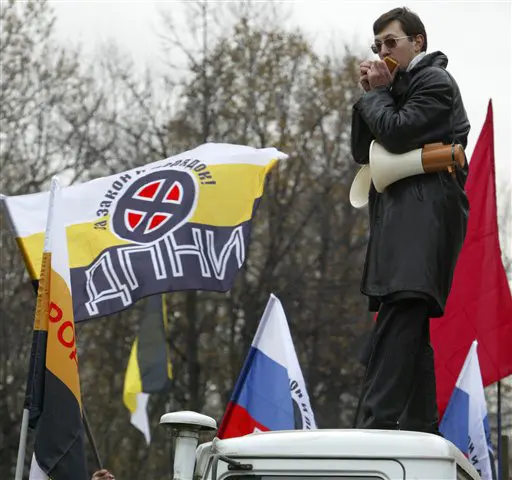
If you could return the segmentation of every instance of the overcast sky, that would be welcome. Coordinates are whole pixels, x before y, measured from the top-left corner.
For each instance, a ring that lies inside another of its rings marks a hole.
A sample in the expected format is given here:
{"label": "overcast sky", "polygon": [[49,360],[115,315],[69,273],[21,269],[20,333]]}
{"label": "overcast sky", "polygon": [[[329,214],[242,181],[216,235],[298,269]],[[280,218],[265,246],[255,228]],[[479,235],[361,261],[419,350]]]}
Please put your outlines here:
{"label": "overcast sky", "polygon": [[[472,127],[467,152],[470,157],[484,120],[489,99],[493,100],[495,126],[496,159],[498,182],[511,183],[512,127],[511,117],[512,91],[512,10],[510,1],[496,2],[438,2],[432,1],[424,2],[412,1],[405,3],[334,0],[328,1],[312,0],[286,2],[292,14],[290,21],[303,28],[311,37],[319,49],[324,49],[333,42],[367,48],[369,58],[373,57],[369,47],[372,40],[372,23],[382,13],[397,6],[406,5],[420,15],[426,27],[429,51],[441,50],[449,57],[448,69],[459,84]],[[88,51],[96,51],[105,41],[114,40],[138,63],[143,64],[158,58],[159,42],[155,32],[161,25],[159,11],[163,9],[177,10],[181,8],[181,3],[169,1],[102,1],[52,0],[51,3],[57,14],[57,32],[61,38],[74,42],[82,42]]]}

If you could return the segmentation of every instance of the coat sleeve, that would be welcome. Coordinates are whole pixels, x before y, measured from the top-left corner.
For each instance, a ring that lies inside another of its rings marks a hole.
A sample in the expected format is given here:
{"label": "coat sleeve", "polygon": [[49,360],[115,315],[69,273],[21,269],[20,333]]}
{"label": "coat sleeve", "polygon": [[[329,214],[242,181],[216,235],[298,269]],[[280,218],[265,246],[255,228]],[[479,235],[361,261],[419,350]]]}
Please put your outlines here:
{"label": "coat sleeve", "polygon": [[371,142],[376,138],[363,119],[357,107],[359,102],[354,105],[352,113],[351,142],[351,149],[352,155],[356,163],[361,164],[369,164],[369,149]]}
{"label": "coat sleeve", "polygon": [[439,136],[441,126],[445,125],[446,132],[444,137],[450,137],[451,128],[452,100],[454,94],[452,82],[448,74],[437,68],[428,68],[411,83],[408,97],[403,106],[397,107],[393,98],[387,87],[379,87],[364,94],[355,106],[366,124],[381,145],[392,153],[403,153],[421,147],[426,144],[443,140]]}

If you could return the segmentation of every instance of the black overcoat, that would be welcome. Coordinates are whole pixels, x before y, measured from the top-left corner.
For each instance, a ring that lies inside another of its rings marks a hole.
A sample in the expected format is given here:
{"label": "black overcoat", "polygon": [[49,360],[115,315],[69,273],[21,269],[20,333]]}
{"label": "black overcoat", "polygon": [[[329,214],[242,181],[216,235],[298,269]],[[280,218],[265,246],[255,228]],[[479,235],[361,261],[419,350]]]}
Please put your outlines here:
{"label": "black overcoat", "polygon": [[[377,310],[381,301],[412,297],[423,297],[429,301],[431,318],[441,316],[448,296],[458,255],[465,237],[469,207],[464,188],[468,168],[467,164],[458,170],[455,177],[447,172],[417,175],[400,180],[387,187],[381,195],[372,186],[369,195],[370,232],[361,287],[362,293],[370,297],[370,310]],[[429,143],[442,142],[449,145],[454,140],[466,147],[470,126],[457,84],[445,69],[449,59],[439,51],[425,55],[410,72],[399,71],[390,87],[379,87],[364,94],[353,107],[351,147],[354,160],[361,165],[369,162],[369,144],[375,139],[390,153],[404,153]]]}

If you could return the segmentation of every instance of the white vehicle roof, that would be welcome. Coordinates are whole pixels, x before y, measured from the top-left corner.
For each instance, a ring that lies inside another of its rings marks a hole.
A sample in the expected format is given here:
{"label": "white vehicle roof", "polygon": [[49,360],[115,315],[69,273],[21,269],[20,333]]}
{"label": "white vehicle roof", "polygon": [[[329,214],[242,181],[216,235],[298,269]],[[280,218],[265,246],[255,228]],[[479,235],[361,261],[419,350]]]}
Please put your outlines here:
{"label": "white vehicle roof", "polygon": [[429,457],[436,458],[464,458],[461,452],[451,443],[439,436],[420,432],[377,430],[343,429],[332,430],[320,429],[318,430],[303,430],[260,432],[241,437],[215,441],[215,450],[220,454],[241,456],[248,455],[253,455],[257,452],[262,455],[297,456],[341,456],[361,457],[376,456],[383,458]]}
{"label": "white vehicle roof", "polygon": [[[333,457],[406,459],[410,458],[454,460],[475,478],[479,478],[477,472],[458,449],[450,442],[439,436],[420,432],[376,430],[346,429],[329,430],[321,429],[308,431],[302,430],[263,432],[259,432],[246,436],[222,440],[215,439],[212,445],[211,452],[231,457],[310,457],[326,458]],[[202,452],[198,452],[198,463],[202,464],[210,449],[205,447]]]}

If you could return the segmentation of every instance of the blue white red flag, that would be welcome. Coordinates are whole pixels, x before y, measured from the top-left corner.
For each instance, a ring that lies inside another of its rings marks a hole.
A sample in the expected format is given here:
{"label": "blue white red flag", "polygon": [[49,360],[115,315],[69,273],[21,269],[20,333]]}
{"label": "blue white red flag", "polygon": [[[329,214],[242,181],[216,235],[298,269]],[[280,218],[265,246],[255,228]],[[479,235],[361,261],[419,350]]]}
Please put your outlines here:
{"label": "blue white red flag", "polygon": [[444,437],[456,445],[468,458],[481,476],[482,480],[492,480],[491,456],[492,450],[486,403],[482,379],[477,352],[477,340],[472,343],[439,428]]}
{"label": "blue white red flag", "polygon": [[284,311],[279,299],[271,294],[259,325],[246,360],[218,431],[218,438],[228,438],[246,435],[256,431],[306,429],[316,429],[315,419]]}

